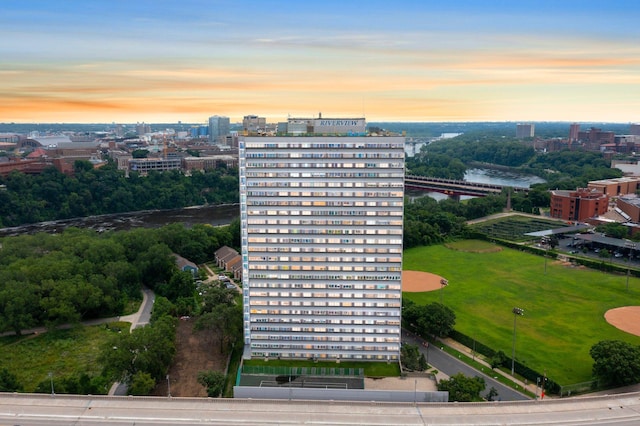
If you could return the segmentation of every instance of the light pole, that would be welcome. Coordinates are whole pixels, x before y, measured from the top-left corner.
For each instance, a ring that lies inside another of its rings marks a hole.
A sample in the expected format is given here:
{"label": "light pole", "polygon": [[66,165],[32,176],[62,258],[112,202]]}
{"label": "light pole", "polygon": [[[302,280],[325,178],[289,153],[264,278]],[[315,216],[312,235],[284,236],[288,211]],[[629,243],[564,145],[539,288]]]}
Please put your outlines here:
{"label": "light pole", "polygon": [[51,387],[51,394],[52,396],[55,395],[54,388],[53,377],[53,373],[51,372],[49,372],[48,375],[50,379]]}
{"label": "light pole", "polygon": [[168,397],[171,397],[170,380],[170,377],[168,373],[166,376],[166,377],[168,388]]}
{"label": "light pole", "polygon": [[514,376],[515,356],[516,334],[516,322],[517,316],[522,316],[524,315],[524,311],[522,308],[514,307],[512,311],[514,315],[513,339],[512,354],[512,359],[511,374],[512,378]]}
{"label": "light pole", "polygon": [[635,248],[635,244],[633,244],[632,247],[629,252],[628,266],[627,270],[626,285],[626,290],[628,293],[629,289],[629,285],[630,269],[630,263],[633,256],[633,251]]}
{"label": "light pole", "polygon": [[440,280],[441,287],[440,298],[440,303],[443,304],[443,291],[444,287],[448,285],[448,280],[447,280],[443,278],[443,279]]}

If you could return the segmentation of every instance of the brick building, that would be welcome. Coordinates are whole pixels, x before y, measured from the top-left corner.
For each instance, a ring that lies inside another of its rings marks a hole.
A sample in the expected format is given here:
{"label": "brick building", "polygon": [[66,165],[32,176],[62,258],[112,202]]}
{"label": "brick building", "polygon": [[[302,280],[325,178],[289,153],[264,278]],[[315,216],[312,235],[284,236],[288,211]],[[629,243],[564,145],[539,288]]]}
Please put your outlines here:
{"label": "brick building", "polygon": [[561,219],[568,221],[575,221],[582,222],[589,218],[602,215],[607,212],[609,196],[594,189],[586,188],[579,188],[575,190],[559,190],[551,191],[551,200],[550,217]]}

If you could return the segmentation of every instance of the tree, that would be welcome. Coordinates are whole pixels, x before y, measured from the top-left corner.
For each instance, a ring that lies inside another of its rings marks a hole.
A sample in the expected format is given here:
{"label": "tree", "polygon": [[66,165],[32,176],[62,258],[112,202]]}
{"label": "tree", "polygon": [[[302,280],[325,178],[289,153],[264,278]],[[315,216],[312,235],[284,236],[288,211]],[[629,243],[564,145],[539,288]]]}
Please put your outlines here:
{"label": "tree", "polygon": [[143,372],[138,372],[133,375],[129,389],[129,395],[149,395],[155,387],[155,381],[149,373]]}
{"label": "tree", "polygon": [[600,225],[596,227],[596,231],[600,232],[604,232],[608,236],[614,238],[622,239],[626,238],[629,234],[629,229],[628,227],[618,223],[607,223],[609,224]]}
{"label": "tree", "polygon": [[10,372],[6,368],[2,368],[0,371],[0,392],[20,392],[24,389],[18,380],[16,375]]}
{"label": "tree", "polygon": [[122,380],[129,383],[137,373],[142,372],[148,373],[155,380],[159,380],[166,375],[168,369],[176,352],[175,337],[176,319],[165,316],[142,328],[136,328],[130,333],[119,334],[104,347],[99,357],[99,361],[104,365],[105,374],[117,380]]}
{"label": "tree", "polygon": [[175,305],[171,302],[165,297],[161,296],[156,296],[150,321],[153,323],[164,316],[168,316],[173,317],[177,316],[177,311]]}
{"label": "tree", "polygon": [[494,369],[498,367],[506,365],[507,361],[509,360],[505,353],[501,350],[492,356],[489,360],[491,368]]}
{"label": "tree", "polygon": [[438,391],[449,391],[449,401],[468,402],[482,401],[483,400],[479,393],[485,389],[485,382],[483,378],[476,376],[472,378],[466,376],[461,373],[459,373],[446,380],[441,380],[438,384]]}
{"label": "tree", "polygon": [[417,324],[420,330],[422,330],[429,334],[440,337],[446,337],[454,328],[456,316],[452,309],[438,302],[435,302],[428,305],[421,307],[419,316],[417,320]]}
{"label": "tree", "polygon": [[193,277],[192,272],[183,271],[176,269],[174,273],[171,276],[168,283],[163,283],[157,286],[156,289],[157,293],[165,297],[174,303],[180,298],[193,296],[196,288]]}
{"label": "tree", "polygon": [[10,281],[6,283],[4,290],[0,290],[0,330],[10,329],[16,332],[19,336],[22,330],[37,325],[36,312],[39,299],[35,286],[31,284],[14,281]]}
{"label": "tree", "polygon": [[490,401],[494,401],[496,396],[498,396],[498,392],[496,388],[492,386],[489,391],[486,397],[487,400]]}
{"label": "tree", "polygon": [[133,158],[147,158],[149,153],[149,151],[145,149],[134,149],[131,154]]}
{"label": "tree", "polygon": [[226,286],[212,286],[207,289],[207,293],[203,297],[203,303],[202,312],[211,312],[215,310],[218,306],[223,305],[234,305],[235,290],[226,288]]}
{"label": "tree", "polygon": [[626,342],[614,340],[601,341],[592,346],[590,350],[590,354],[594,361],[592,372],[595,377],[600,380],[602,385],[621,386],[640,383],[640,346],[635,346]]}
{"label": "tree", "polygon": [[408,370],[415,371],[424,371],[426,368],[426,360],[424,359],[424,355],[420,353],[418,346],[413,344],[403,344],[401,347],[401,361],[404,368]]}
{"label": "tree", "polygon": [[242,311],[240,305],[228,305],[222,304],[217,306],[215,310],[206,313],[200,316],[196,321],[194,327],[197,330],[207,329],[218,333],[220,346],[220,350],[223,354],[226,348],[233,348],[238,338],[242,336]]}
{"label": "tree", "polygon": [[200,371],[198,374],[197,380],[202,386],[206,387],[208,397],[219,397],[223,390],[226,378],[225,375],[217,371],[211,370],[206,371]]}

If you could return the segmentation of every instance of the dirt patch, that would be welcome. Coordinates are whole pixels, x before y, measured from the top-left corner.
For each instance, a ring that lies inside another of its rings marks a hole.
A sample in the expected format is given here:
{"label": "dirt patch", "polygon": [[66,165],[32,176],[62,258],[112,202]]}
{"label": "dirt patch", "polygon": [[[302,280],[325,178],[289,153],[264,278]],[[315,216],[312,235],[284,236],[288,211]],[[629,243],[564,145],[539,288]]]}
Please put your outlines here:
{"label": "dirt patch", "polygon": [[627,306],[609,310],[604,315],[607,322],[617,328],[628,333],[638,336],[640,336],[640,306]]}
{"label": "dirt patch", "polygon": [[416,271],[402,271],[402,291],[407,292],[422,292],[438,290],[442,287],[441,281],[446,279],[438,275],[426,272]]}
{"label": "dirt patch", "polygon": [[[177,349],[173,364],[169,371],[171,395],[177,397],[207,397],[206,389],[196,381],[198,372],[205,370],[213,370],[224,372],[227,360],[227,356],[220,353],[220,346],[218,337],[215,332],[205,330],[196,332],[193,331],[193,319],[188,320],[180,320],[177,328],[176,341]],[[168,396],[168,386],[166,380],[159,382],[152,395],[161,396]]]}

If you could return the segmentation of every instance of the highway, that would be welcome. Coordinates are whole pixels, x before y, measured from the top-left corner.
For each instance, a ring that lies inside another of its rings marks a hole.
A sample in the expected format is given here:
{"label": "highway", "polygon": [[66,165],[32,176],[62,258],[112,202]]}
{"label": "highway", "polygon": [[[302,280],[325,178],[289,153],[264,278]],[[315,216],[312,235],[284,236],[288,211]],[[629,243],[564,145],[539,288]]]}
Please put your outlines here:
{"label": "highway", "polygon": [[573,398],[537,401],[469,403],[389,403],[336,401],[309,401],[184,398],[85,396],[18,394],[0,394],[0,425],[42,426],[75,425],[79,426],[122,425],[150,426],[155,425],[323,425],[474,425],[607,425],[628,426],[640,424],[640,393],[634,393],[595,397]]}

